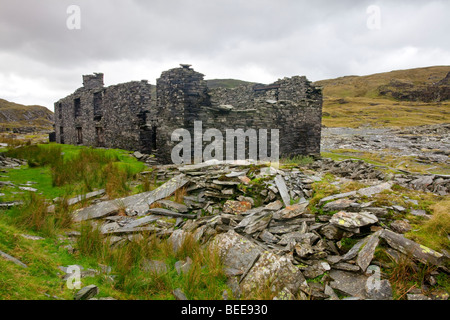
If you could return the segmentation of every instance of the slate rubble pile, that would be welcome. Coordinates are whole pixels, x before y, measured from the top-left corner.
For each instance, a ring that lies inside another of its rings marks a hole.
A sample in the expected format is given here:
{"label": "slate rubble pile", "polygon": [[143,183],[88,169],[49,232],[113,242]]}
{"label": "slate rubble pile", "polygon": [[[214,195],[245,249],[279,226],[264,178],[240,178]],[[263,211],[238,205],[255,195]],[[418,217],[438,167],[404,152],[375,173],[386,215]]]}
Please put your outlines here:
{"label": "slate rubble pile", "polygon": [[[182,166],[159,166],[152,173],[157,179],[170,180],[153,191],[116,200],[102,202],[75,212],[75,221],[94,220],[114,248],[142,238],[142,231],[169,238],[176,249],[187,235],[191,234],[204,245],[217,249],[224,263],[229,285],[235,297],[251,297],[255,292],[268,286],[278,299],[393,299],[391,283],[380,276],[380,268],[387,265],[376,257],[375,250],[381,247],[393,260],[408,255],[415,261],[434,265],[439,272],[450,273],[445,266],[449,256],[447,252],[437,252],[407,239],[401,233],[408,229],[400,223],[388,228],[388,210],[402,210],[401,206],[383,207],[373,207],[372,197],[385,190],[390,190],[394,182],[380,182],[380,176],[375,175],[376,182],[371,186],[354,191],[330,196],[321,200],[317,206],[326,214],[314,214],[309,205],[312,192],[312,183],[321,179],[319,175],[307,174],[297,169],[283,170],[246,163],[224,163],[223,162]],[[438,296],[448,298],[448,293],[430,293],[426,296],[414,290],[408,294],[408,299],[430,299]],[[167,199],[171,194],[184,187],[184,205]],[[148,261],[144,267],[153,270],[164,270],[164,266],[156,261]],[[118,203],[127,206],[126,215],[118,215]],[[189,261],[179,262],[179,268],[189,268]],[[434,283],[436,272],[429,277],[428,287]],[[350,238],[353,242],[351,248],[345,245]],[[416,212],[424,217],[426,213]]]}
{"label": "slate rubble pile", "polygon": [[439,174],[422,175],[406,173],[402,174],[389,175],[383,172],[376,166],[365,162],[361,160],[354,160],[350,159],[341,161],[335,161],[327,158],[323,158],[309,165],[310,168],[321,172],[328,172],[335,175],[355,180],[391,180],[403,187],[426,192],[432,192],[444,196],[450,193],[450,175],[437,175]]}
{"label": "slate rubble pile", "polygon": [[0,154],[0,168],[10,168],[19,167],[23,165],[26,165],[27,161],[18,159],[6,157],[4,155]]}

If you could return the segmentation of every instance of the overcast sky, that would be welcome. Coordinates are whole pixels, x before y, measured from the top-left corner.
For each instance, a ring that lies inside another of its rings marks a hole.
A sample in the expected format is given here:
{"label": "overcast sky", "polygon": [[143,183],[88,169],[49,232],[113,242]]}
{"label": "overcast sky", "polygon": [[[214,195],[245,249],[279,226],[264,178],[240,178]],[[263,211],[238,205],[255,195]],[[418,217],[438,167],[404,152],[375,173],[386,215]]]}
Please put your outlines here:
{"label": "overcast sky", "polygon": [[306,1],[294,0],[87,0],[0,0],[0,98],[23,104],[41,104],[53,111],[53,103],[82,86],[82,75],[97,72],[105,73],[105,86],[144,78],[155,84],[162,71],[177,67],[182,63],[192,64],[194,69],[204,74],[206,79],[231,78],[264,83],[270,83],[286,76],[303,75],[313,81],[348,75],[363,75],[394,70],[437,65],[450,65],[450,0],[387,0],[383,1],[341,0]]}

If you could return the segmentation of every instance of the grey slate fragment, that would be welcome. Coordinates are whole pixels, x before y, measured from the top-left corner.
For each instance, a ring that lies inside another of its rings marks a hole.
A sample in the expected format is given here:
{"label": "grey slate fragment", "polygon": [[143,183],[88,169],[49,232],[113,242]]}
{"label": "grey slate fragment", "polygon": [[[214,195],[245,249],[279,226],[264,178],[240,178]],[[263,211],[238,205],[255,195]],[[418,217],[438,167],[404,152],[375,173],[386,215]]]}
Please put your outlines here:
{"label": "grey slate fragment", "polygon": [[259,234],[258,238],[265,242],[272,243],[277,243],[280,239],[266,230],[264,230]]}
{"label": "grey slate fragment", "polygon": [[159,200],[158,203],[162,205],[164,208],[175,211],[179,213],[184,213],[188,212],[188,208],[186,205],[174,202],[175,201],[167,200]]}
{"label": "grey slate fragment", "polygon": [[275,178],[275,183],[286,207],[290,205],[290,198],[287,187],[285,181],[281,175],[277,175]]}
{"label": "grey slate fragment", "polygon": [[324,293],[329,296],[328,300],[340,300],[338,296],[331,287],[327,284],[326,283]]}
{"label": "grey slate fragment", "polygon": [[158,216],[153,215],[149,215],[144,217],[143,217],[130,222],[125,225],[124,227],[128,228],[132,228],[139,227],[149,224],[161,218]]}
{"label": "grey slate fragment", "polygon": [[385,190],[390,190],[391,186],[392,186],[392,182],[385,182],[378,185],[365,188],[364,188],[357,190],[357,194],[364,196],[370,197],[376,194],[380,193]]}
{"label": "grey slate fragment", "polygon": [[183,291],[179,288],[178,288],[173,291],[173,295],[175,296],[176,300],[188,300],[186,296]]}
{"label": "grey slate fragment", "polygon": [[419,244],[411,240],[407,239],[403,236],[394,232],[387,230],[383,230],[380,235],[391,247],[405,254],[412,254],[413,257],[425,263],[429,262],[430,263],[436,265],[442,265],[445,259],[444,255],[429,248]]}
{"label": "grey slate fragment", "polygon": [[350,260],[354,258],[358,255],[360,248],[367,242],[368,238],[367,237],[359,241],[343,256],[342,255],[342,260],[345,261]]}
{"label": "grey slate fragment", "polygon": [[175,268],[178,274],[185,273],[183,274],[187,274],[191,268],[193,262],[191,258],[187,256],[186,261],[177,261],[175,264]]}
{"label": "grey slate fragment", "polygon": [[369,236],[364,246],[359,252],[357,257],[356,262],[361,269],[362,271],[366,271],[367,268],[370,264],[373,258],[375,251],[376,248],[379,242],[379,236],[381,232],[382,231],[377,231],[377,232]]}
{"label": "grey slate fragment", "polygon": [[262,252],[261,248],[246,238],[231,230],[226,233],[223,233],[216,236],[212,244],[212,247],[217,249],[225,267],[245,272],[248,268]]}
{"label": "grey slate fragment", "polygon": [[139,215],[145,214],[152,203],[158,200],[163,199],[169,196],[178,189],[184,186],[188,181],[184,174],[180,174],[154,190],[134,195],[127,197],[103,202],[78,210],[74,214],[74,221],[78,222],[91,219],[101,218],[115,213],[122,206],[126,207],[127,212],[133,212]]}
{"label": "grey slate fragment", "polygon": [[389,281],[387,280],[381,280],[377,283],[371,285],[371,281],[367,281],[366,284],[365,291],[366,289],[366,294],[368,299],[377,300],[392,300],[393,298],[393,294],[391,285]]}
{"label": "grey slate fragment", "polygon": [[323,198],[320,200],[318,205],[320,206],[324,203],[328,201],[340,199],[348,197],[351,197],[356,196],[356,191],[352,191],[350,192],[333,195]]}
{"label": "grey slate fragment", "polygon": [[374,215],[367,212],[358,212],[360,213],[340,211],[332,216],[330,223],[331,223],[338,227],[343,228],[350,230],[355,229],[369,225],[374,224],[378,222],[378,218]]}
{"label": "grey slate fragment", "polygon": [[99,292],[99,290],[97,286],[93,285],[90,285],[83,288],[76,293],[74,299],[77,300],[88,300],[92,298],[98,294]]}
{"label": "grey slate fragment", "polygon": [[272,212],[268,212],[266,213],[256,217],[251,221],[250,220],[249,224],[245,227],[244,232],[250,235],[255,233],[256,232],[264,230],[268,225],[270,222],[272,218],[273,213]]}
{"label": "grey slate fragment", "polygon": [[0,251],[0,256],[1,256],[7,260],[12,262],[22,267],[27,268],[28,266],[19,260],[8,254],[2,251]]}
{"label": "grey slate fragment", "polygon": [[147,232],[156,232],[161,231],[161,229],[156,227],[150,226],[145,226],[143,227],[136,227],[132,228],[128,227],[124,227],[117,229],[103,232],[103,234],[108,235],[116,235],[132,233]]}
{"label": "grey slate fragment", "polygon": [[356,209],[358,204],[352,200],[346,199],[340,199],[327,203],[323,206],[323,211],[327,212],[332,211],[337,211],[352,208]]}
{"label": "grey slate fragment", "polygon": [[340,262],[335,264],[332,266],[333,269],[345,271],[356,272],[360,271],[360,267],[349,263],[344,262]]}
{"label": "grey slate fragment", "polygon": [[185,214],[179,213],[169,210],[161,208],[152,208],[154,209],[149,209],[148,212],[152,214],[161,215],[178,218],[183,218],[194,219],[198,216],[197,215],[191,214]]}
{"label": "grey slate fragment", "polygon": [[353,272],[349,272],[337,270],[332,269],[328,275],[335,281],[330,282],[330,286],[334,289],[339,291],[347,295],[360,298],[361,299],[366,299],[365,287],[368,277]]}

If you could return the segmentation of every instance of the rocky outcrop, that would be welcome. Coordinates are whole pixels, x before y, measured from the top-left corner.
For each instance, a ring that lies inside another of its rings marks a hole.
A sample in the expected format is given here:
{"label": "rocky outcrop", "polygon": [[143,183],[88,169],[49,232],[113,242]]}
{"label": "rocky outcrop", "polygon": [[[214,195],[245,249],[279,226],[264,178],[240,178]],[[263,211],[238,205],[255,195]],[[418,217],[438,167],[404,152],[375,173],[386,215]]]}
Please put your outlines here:
{"label": "rocky outcrop", "polygon": [[51,130],[53,123],[53,113],[45,107],[35,105],[31,106],[27,106],[15,103],[2,99],[0,99],[0,127],[4,131],[11,131],[17,133],[28,133],[43,130]]}

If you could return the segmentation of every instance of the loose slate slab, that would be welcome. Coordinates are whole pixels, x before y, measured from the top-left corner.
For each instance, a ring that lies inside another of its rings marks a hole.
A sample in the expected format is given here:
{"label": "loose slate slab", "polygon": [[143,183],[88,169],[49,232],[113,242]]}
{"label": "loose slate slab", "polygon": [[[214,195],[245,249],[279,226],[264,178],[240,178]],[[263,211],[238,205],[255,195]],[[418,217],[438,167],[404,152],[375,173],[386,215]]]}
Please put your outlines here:
{"label": "loose slate slab", "polygon": [[370,264],[373,258],[375,251],[376,248],[379,242],[379,235],[381,234],[381,230],[369,236],[364,246],[358,253],[358,255],[356,261],[357,265],[361,268],[362,271],[366,271],[367,268]]}
{"label": "loose slate slab", "polygon": [[352,208],[356,209],[359,208],[359,204],[349,199],[339,199],[334,201],[327,203],[323,206],[323,211],[327,212],[332,211],[344,210],[347,209]]}
{"label": "loose slate slab", "polygon": [[[107,235],[112,235],[129,234],[145,232],[150,233],[160,233],[165,231],[160,228],[159,228],[152,226],[146,226],[142,227],[133,227],[135,228],[128,227],[124,227],[116,229],[103,231],[102,234]],[[170,230],[166,232],[170,234]]]}
{"label": "loose slate slab", "polygon": [[285,288],[295,295],[301,288],[307,288],[307,283],[301,271],[290,262],[286,257],[282,257],[270,252],[265,251],[261,256],[248,273],[244,279],[240,284],[241,291],[245,294],[253,292],[259,288],[264,288],[269,282],[276,292],[278,292]]}
{"label": "loose slate slab", "polygon": [[348,197],[351,197],[356,196],[356,191],[352,191],[350,192],[333,195],[323,198],[319,201],[319,206],[320,206],[326,202],[329,201],[340,199]]}
{"label": "loose slate slab", "polygon": [[101,230],[102,234],[110,234],[131,233],[138,232],[147,230],[148,231],[159,231],[159,229],[152,227],[145,229],[141,228],[151,223],[156,221],[162,217],[160,216],[150,215],[139,219],[136,219],[126,223],[122,226],[115,222],[103,225],[100,230]]}
{"label": "loose slate slab", "polygon": [[366,292],[365,287],[368,279],[365,275],[357,274],[353,272],[350,272],[332,269],[328,275],[334,280],[330,284],[331,288],[339,291],[347,295],[364,299],[366,298]]}
{"label": "loose slate slab", "polygon": [[357,194],[364,196],[370,197],[383,191],[387,190],[391,190],[392,182],[385,182],[378,185],[365,188],[364,188],[357,190]]}
{"label": "loose slate slab", "polygon": [[392,222],[390,226],[393,231],[400,234],[406,233],[412,229],[411,225],[406,221],[402,220],[396,220]]}
{"label": "loose slate slab", "polygon": [[37,192],[38,190],[39,189],[28,187],[19,187],[20,190],[32,192]]}
{"label": "loose slate slab", "polygon": [[77,292],[74,299],[77,300],[89,300],[89,299],[94,297],[95,296],[99,293],[99,290],[97,286],[93,285],[90,285],[83,288]]}
{"label": "loose slate slab", "polygon": [[86,208],[81,209],[76,211],[73,218],[75,222],[78,222],[91,219],[97,219],[116,213],[120,206],[125,206],[127,208],[127,212],[133,212],[139,215],[143,215],[147,212],[150,205],[157,200],[163,199],[169,196],[178,189],[184,186],[189,180],[185,178],[185,174],[181,174],[176,176],[158,188],[152,191],[142,193],[119,199],[102,202]]}
{"label": "loose slate slab", "polygon": [[376,284],[371,284],[371,281],[367,281],[365,289],[367,298],[373,300],[392,300],[393,298],[393,294],[391,285],[389,281],[387,280],[381,280]]}
{"label": "loose slate slab", "polygon": [[[79,195],[75,197],[68,200],[67,203],[70,206],[80,202],[84,200],[92,198],[98,196],[102,195],[106,192],[105,189],[101,189],[86,194],[84,195]],[[55,205],[49,205],[51,206],[47,207],[47,212],[54,212],[55,210]],[[59,201],[62,199],[58,197],[59,198],[55,198],[54,201]]]}
{"label": "loose slate slab", "polygon": [[419,244],[411,240],[407,239],[403,236],[394,232],[387,230],[383,230],[380,235],[391,247],[405,254],[412,254],[412,256],[420,261],[425,263],[429,262],[435,265],[442,265],[445,259],[444,255],[429,248],[425,246]]}
{"label": "loose slate slab", "polygon": [[68,200],[68,205],[73,205],[85,199],[88,199],[105,194],[106,190],[105,189],[102,189],[88,193],[85,195],[79,195],[75,197]]}
{"label": "loose slate slab", "polygon": [[244,232],[250,235],[256,233],[256,232],[260,232],[266,228],[269,224],[272,218],[273,214],[272,212],[268,212],[266,213],[256,217],[251,221],[250,221],[246,227],[245,226]]}
{"label": "loose slate slab", "polygon": [[243,273],[253,264],[256,258],[262,254],[262,250],[256,245],[246,238],[238,234],[235,231],[231,230],[227,232],[217,235],[212,242],[210,248],[218,250],[219,256],[221,257],[225,267],[237,270]]}
{"label": "loose slate slab", "polygon": [[0,256],[1,256],[5,259],[14,263],[22,267],[27,268],[28,268],[28,266],[19,260],[8,254],[2,251],[0,251]]}
{"label": "loose slate slab", "polygon": [[275,183],[281,196],[284,203],[286,207],[290,205],[290,198],[288,190],[284,180],[282,176],[281,175],[277,175],[275,178]]}
{"label": "loose slate slab", "polygon": [[171,235],[168,240],[171,243],[173,250],[175,253],[179,251],[179,250],[182,246],[185,240],[189,233],[181,229],[176,229]]}
{"label": "loose slate slab", "polygon": [[357,229],[361,227],[373,224],[378,222],[378,218],[374,215],[367,212],[362,212],[358,213],[341,211],[333,215],[331,219],[330,218],[330,223],[334,224],[335,226],[350,230]]}
{"label": "loose slate slab", "polygon": [[157,215],[170,216],[168,217],[183,218],[194,219],[198,216],[195,214],[186,214],[174,212],[173,211],[162,208],[152,208],[154,209],[149,209],[148,212],[149,213]]}
{"label": "loose slate slab", "polygon": [[35,241],[44,240],[44,238],[42,237],[29,235],[25,234],[21,234],[22,237],[26,239]]}
{"label": "loose slate slab", "polygon": [[274,214],[273,218],[277,220],[283,220],[292,219],[301,216],[304,212],[305,214],[309,202],[302,202],[304,203],[293,204],[295,205],[290,205]]}

